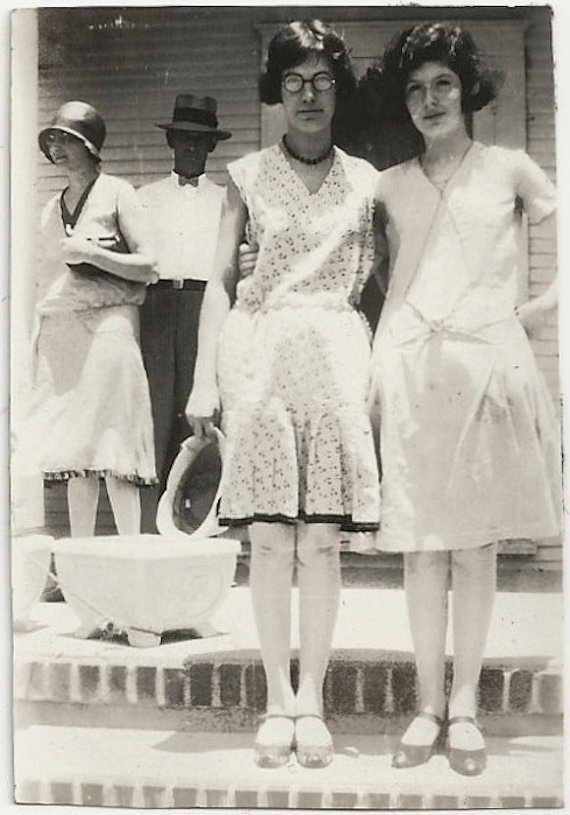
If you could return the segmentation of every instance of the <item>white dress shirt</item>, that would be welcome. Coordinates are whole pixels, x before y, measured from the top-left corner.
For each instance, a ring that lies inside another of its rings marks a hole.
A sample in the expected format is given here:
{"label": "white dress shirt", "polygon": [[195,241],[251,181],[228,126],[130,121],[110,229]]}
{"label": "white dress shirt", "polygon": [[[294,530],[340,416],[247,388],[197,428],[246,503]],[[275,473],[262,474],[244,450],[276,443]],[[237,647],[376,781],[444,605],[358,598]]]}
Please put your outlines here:
{"label": "white dress shirt", "polygon": [[208,280],[214,265],[224,189],[207,178],[205,174],[201,175],[196,186],[190,183],[181,184],[176,173],[172,172],[167,177],[139,188],[138,194],[148,214],[148,222],[154,233],[155,254],[161,279],[181,279]]}

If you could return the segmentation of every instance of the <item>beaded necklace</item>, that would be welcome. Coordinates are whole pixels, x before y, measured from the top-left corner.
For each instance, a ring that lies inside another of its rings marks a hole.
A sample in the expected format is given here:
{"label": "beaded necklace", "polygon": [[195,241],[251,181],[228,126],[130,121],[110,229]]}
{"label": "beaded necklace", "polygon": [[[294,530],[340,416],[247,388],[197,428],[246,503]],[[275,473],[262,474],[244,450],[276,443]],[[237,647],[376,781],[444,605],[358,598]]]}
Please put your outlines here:
{"label": "beaded necklace", "polygon": [[312,159],[304,157],[294,151],[288,144],[286,139],[286,135],[283,135],[282,142],[286,152],[294,159],[306,165],[316,165],[323,162],[325,160],[331,155],[334,146],[332,142],[324,153],[317,157]]}

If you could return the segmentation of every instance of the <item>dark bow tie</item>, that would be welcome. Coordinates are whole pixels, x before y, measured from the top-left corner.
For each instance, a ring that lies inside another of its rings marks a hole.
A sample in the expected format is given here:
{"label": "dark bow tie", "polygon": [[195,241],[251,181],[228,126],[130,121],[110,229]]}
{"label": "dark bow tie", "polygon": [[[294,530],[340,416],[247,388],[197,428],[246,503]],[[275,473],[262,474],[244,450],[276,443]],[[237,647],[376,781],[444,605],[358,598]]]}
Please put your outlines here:
{"label": "dark bow tie", "polygon": [[178,174],[178,182],[179,186],[190,185],[194,187],[197,187],[199,183],[199,176],[187,177],[182,176]]}

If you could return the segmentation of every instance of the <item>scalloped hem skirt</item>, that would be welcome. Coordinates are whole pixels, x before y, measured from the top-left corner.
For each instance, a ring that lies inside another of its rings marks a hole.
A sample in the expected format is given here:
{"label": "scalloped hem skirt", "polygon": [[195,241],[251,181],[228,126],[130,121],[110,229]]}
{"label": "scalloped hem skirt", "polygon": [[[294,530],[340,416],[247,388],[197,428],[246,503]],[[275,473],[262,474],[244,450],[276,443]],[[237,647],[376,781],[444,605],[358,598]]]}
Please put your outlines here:
{"label": "scalloped hem skirt", "polygon": [[218,372],[223,408],[223,427],[227,440],[222,477],[221,524],[242,525],[258,521],[282,523],[333,523],[348,531],[371,532],[379,527],[379,476],[372,429],[367,410],[369,379],[370,343],[365,323],[355,310],[305,306],[280,308],[254,313],[235,308],[228,315],[219,343]]}

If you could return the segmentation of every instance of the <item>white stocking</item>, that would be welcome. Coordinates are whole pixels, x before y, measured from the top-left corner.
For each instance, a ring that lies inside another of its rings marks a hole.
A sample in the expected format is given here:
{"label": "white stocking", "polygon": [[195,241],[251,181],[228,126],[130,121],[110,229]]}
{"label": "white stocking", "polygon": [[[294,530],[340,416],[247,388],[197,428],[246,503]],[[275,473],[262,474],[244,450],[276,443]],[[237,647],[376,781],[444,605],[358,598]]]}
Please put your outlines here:
{"label": "white stocking", "polygon": [[93,475],[82,477],[73,477],[68,480],[67,493],[71,537],[89,537],[94,536],[99,494],[99,478]]}
{"label": "white stocking", "polygon": [[448,614],[449,552],[418,552],[405,554],[405,588],[410,628],[415,653],[420,693],[420,708],[441,717],[445,708],[444,692],[445,650]]}
{"label": "white stocking", "polygon": [[454,676],[450,699],[449,710],[450,717],[458,715],[476,716],[477,708],[476,692],[493,609],[496,584],[496,545],[492,544],[481,548],[452,552],[453,615],[454,627]]}
{"label": "white stocking", "polygon": [[299,602],[300,664],[299,686],[297,696],[297,713],[302,714],[313,713],[322,714],[323,704],[323,683],[330,656],[333,634],[338,612],[341,584],[339,546],[339,530],[335,524],[299,524],[297,546]]}
{"label": "white stocking", "polygon": [[294,714],[294,696],[290,676],[291,592],[295,539],[295,527],[276,523],[253,523],[250,528],[251,552],[250,577],[250,589],[256,625],[267,682],[267,712]]}
{"label": "white stocking", "polygon": [[139,488],[134,484],[125,480],[107,476],[105,480],[108,494],[111,505],[118,534],[125,535],[135,535],[140,533],[141,523],[141,509]]}

